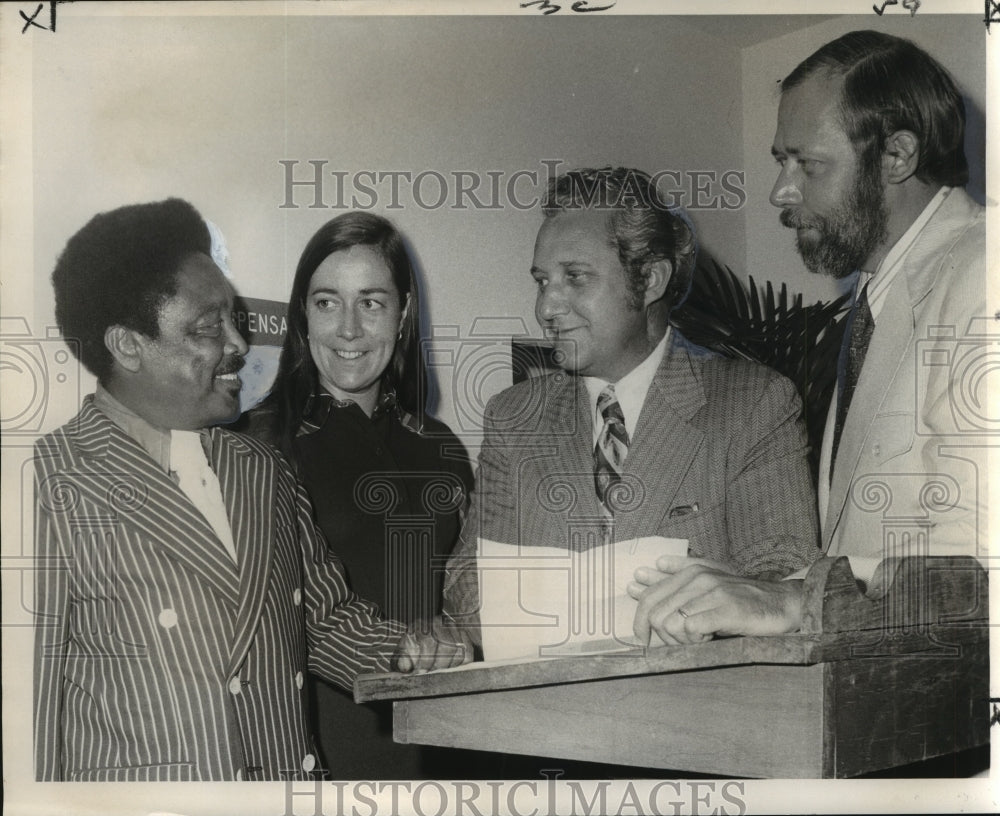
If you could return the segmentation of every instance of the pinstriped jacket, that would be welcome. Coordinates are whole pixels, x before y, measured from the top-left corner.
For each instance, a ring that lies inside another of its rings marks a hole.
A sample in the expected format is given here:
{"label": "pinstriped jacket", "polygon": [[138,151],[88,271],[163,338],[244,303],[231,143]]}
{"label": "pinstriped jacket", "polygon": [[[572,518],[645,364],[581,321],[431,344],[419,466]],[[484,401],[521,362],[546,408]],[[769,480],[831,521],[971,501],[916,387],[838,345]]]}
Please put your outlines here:
{"label": "pinstriped jacket", "polygon": [[[808,450],[799,397],[788,380],[764,366],[726,358],[691,343],[673,329],[672,337],[648,390],[621,475],[628,496],[615,515],[614,541],[654,535],[688,539],[690,554],[728,563],[743,575],[788,574],[819,557],[816,501],[806,457]],[[476,485],[460,539],[447,567],[443,608],[450,617],[476,627],[479,601],[475,556],[478,537],[511,544],[559,546],[580,550],[602,542],[593,531],[602,518],[593,482],[593,422],[585,385],[579,377],[561,372],[526,380],[495,396],[487,405]]]}
{"label": "pinstriped jacket", "polygon": [[385,671],[401,628],[381,620],[377,608],[348,590],[341,566],[314,525],[309,500],[285,462],[273,449],[251,438],[219,428],[211,429],[213,467],[218,475],[238,554],[237,568],[210,527],[171,478],[88,398],[75,420],[36,443],[36,531],[35,756],[37,780],[190,780],[277,779],[312,769],[315,759],[304,713],[303,679],[307,669],[348,688],[359,671]]}

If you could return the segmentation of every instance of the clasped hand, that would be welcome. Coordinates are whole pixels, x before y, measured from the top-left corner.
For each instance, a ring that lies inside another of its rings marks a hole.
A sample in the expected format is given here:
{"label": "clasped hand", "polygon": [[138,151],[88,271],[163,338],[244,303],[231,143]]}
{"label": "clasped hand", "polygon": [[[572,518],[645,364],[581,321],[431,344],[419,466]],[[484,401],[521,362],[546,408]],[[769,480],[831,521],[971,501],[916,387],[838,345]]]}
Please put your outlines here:
{"label": "clasped hand", "polygon": [[445,621],[441,616],[436,616],[430,623],[430,628],[425,621],[413,626],[400,640],[392,660],[393,669],[402,673],[420,674],[428,671],[456,666],[469,662],[473,659],[473,645],[465,630]]}
{"label": "clasped hand", "polygon": [[725,565],[706,559],[671,556],[664,556],[657,560],[656,569],[640,566],[628,588],[629,595],[639,601],[633,625],[634,633],[641,643],[648,646],[654,631],[666,645],[698,643],[711,639],[715,635],[775,635],[795,631],[801,626],[802,581],[765,580],[737,576]]}

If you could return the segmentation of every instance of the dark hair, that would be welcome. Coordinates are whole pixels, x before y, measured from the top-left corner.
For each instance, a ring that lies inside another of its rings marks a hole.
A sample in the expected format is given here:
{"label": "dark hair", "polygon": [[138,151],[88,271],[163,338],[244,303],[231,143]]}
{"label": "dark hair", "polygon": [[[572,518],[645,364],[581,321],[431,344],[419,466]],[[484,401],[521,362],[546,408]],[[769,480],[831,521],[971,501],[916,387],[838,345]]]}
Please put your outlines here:
{"label": "dark hair", "polygon": [[683,217],[663,203],[650,176],[641,170],[606,167],[598,169],[577,169],[560,175],[549,182],[547,195],[542,205],[544,217],[549,218],[568,210],[584,208],[607,209],[609,234],[627,276],[633,303],[641,305],[648,266],[656,261],[667,260],[671,263],[672,273],[663,297],[658,301],[667,314],[684,302],[691,287],[697,249],[693,231]]}
{"label": "dark hair", "polygon": [[56,319],[64,337],[85,367],[104,383],[112,370],[113,358],[103,342],[107,327],[118,325],[138,331],[151,338],[159,337],[159,311],[163,301],[177,293],[177,272],[185,258],[194,253],[211,254],[211,237],[205,222],[192,205],[175,197],[164,201],[126,206],[96,215],[67,242],[52,273]]}
{"label": "dark hair", "polygon": [[265,423],[264,434],[290,456],[293,452],[293,442],[312,398],[319,388],[318,372],[309,348],[306,303],[310,282],[316,270],[330,254],[357,246],[370,247],[388,266],[403,306],[409,295],[409,304],[391,360],[382,376],[382,391],[393,390],[402,409],[422,420],[424,415],[423,399],[426,393],[426,373],[420,349],[419,298],[414,269],[402,236],[391,222],[384,218],[367,212],[348,212],[324,224],[309,240],[297,265],[287,312],[287,331],[280,355],[278,372],[268,395],[261,404],[259,414]]}
{"label": "dark hair", "polygon": [[965,109],[962,97],[950,75],[936,60],[909,40],[869,30],[851,32],[823,46],[797,66],[780,84],[783,94],[815,74],[826,73],[830,78],[844,77],[840,105],[841,121],[859,156],[881,155],[887,138],[896,131],[909,130],[918,137],[921,146],[915,177],[926,183],[962,187],[968,182],[969,170],[964,151]]}

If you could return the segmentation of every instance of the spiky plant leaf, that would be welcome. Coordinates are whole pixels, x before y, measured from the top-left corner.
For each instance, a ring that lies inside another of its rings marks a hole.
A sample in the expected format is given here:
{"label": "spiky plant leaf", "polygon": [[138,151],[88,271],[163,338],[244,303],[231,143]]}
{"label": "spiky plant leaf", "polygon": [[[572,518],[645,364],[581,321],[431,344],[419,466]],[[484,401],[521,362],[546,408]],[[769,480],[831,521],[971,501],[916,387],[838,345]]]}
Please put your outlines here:
{"label": "spiky plant leaf", "polygon": [[748,288],[729,268],[703,256],[699,261],[689,299],[671,315],[671,322],[690,340],[727,356],[753,360],[773,368],[791,380],[799,391],[804,407],[804,417],[812,448],[810,460],[815,478],[826,414],[836,381],[836,362],[843,332],[846,295],[831,301],[804,306],[800,293],[790,300],[785,282],[776,292],[771,282],[767,280],[762,289],[750,275]]}

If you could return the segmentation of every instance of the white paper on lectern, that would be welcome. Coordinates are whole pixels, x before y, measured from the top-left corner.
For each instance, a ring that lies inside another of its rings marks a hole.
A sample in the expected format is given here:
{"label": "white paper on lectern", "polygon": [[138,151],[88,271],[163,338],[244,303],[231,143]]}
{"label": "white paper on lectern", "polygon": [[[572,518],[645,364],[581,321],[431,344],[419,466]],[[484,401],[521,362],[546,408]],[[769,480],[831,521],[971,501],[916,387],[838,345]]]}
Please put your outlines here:
{"label": "white paper on lectern", "polygon": [[639,566],[655,567],[657,559],[664,555],[687,556],[688,540],[654,536],[613,543],[578,552],[562,548],[538,546],[523,547],[479,538],[478,563],[484,659],[490,661],[625,650],[636,642],[631,630],[637,604],[628,594],[627,587]]}

